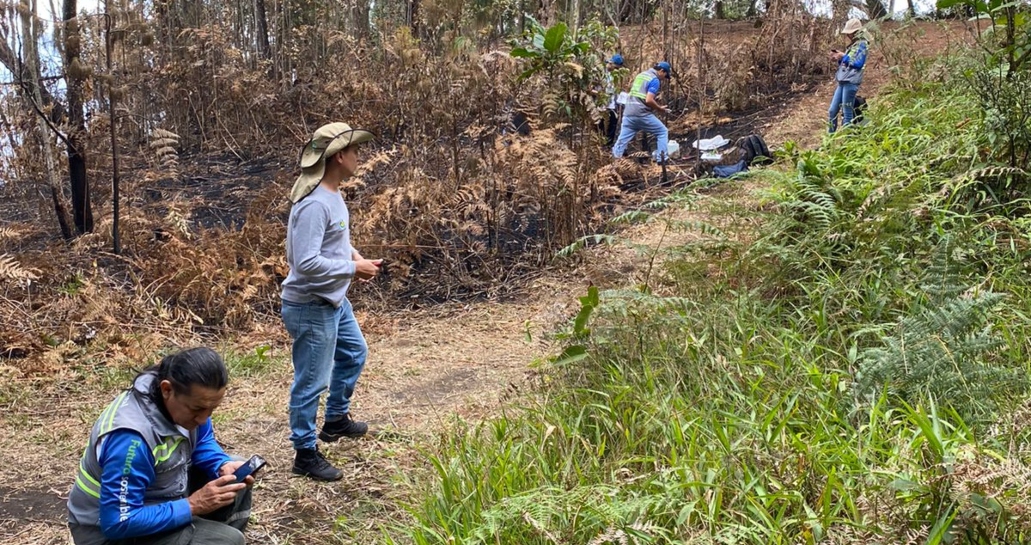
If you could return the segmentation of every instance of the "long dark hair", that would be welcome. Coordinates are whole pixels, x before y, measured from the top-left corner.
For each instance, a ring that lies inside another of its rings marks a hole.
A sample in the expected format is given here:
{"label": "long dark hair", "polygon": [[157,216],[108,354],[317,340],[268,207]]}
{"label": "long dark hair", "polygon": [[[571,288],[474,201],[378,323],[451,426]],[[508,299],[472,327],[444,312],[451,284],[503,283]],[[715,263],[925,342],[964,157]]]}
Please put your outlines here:
{"label": "long dark hair", "polygon": [[157,400],[161,400],[160,385],[162,381],[169,380],[176,394],[189,395],[193,386],[197,385],[216,390],[220,390],[228,384],[228,372],[221,356],[213,350],[207,347],[198,347],[181,351],[164,357],[160,363],[145,370],[144,373],[156,373],[156,378],[151,387],[151,396]]}

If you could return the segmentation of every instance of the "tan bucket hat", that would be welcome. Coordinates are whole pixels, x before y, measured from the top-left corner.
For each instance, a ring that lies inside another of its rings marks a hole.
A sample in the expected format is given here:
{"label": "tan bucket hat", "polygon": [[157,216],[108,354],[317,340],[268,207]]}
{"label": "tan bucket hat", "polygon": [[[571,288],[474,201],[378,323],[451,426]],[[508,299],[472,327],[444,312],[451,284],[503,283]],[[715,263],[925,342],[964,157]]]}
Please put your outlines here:
{"label": "tan bucket hat", "polygon": [[863,26],[862,22],[856,18],[850,18],[846,23],[840,32],[842,34],[850,35],[862,30]]}
{"label": "tan bucket hat", "polygon": [[359,129],[352,129],[347,123],[335,122],[321,126],[305,144],[301,151],[299,163],[301,168],[301,173],[297,179],[290,193],[290,201],[295,204],[308,195],[319,185],[325,172],[325,159],[350,146],[373,140],[374,136],[370,131]]}

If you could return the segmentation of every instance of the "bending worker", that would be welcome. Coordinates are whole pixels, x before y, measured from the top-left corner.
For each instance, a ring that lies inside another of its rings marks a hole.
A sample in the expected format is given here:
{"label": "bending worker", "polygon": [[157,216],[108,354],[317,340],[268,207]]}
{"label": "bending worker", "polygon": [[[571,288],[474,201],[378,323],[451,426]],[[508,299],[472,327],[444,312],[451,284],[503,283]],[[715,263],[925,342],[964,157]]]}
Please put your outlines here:
{"label": "bending worker", "polygon": [[243,531],[250,517],[252,475],[239,483],[232,473],[245,462],[231,460],[214,438],[211,415],[226,393],[228,374],[222,358],[210,348],[195,348],[164,357],[159,364],[142,372],[101,414],[92,429],[68,502],[70,532],[75,545],[115,545],[143,543],[154,545],[244,545]]}
{"label": "bending worker", "polygon": [[613,148],[613,156],[618,159],[623,156],[627,147],[637,132],[643,131],[656,138],[657,142],[654,158],[656,162],[664,162],[667,156],[668,128],[656,117],[655,112],[668,112],[668,108],[657,103],[655,97],[659,93],[661,81],[669,79],[672,71],[669,62],[662,61],[655,64],[652,68],[637,75],[632,84],[629,93],[630,97],[624,111],[619,137]]}

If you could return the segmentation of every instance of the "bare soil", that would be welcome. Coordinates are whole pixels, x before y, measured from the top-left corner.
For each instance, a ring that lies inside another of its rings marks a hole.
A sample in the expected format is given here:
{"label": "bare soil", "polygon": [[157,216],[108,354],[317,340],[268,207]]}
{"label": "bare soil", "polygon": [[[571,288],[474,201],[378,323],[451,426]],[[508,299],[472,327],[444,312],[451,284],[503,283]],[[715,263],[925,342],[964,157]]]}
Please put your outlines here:
{"label": "bare soil", "polygon": [[[289,339],[274,318],[256,334],[221,348],[239,354],[255,354],[255,347],[269,345],[272,351],[254,359],[254,373],[238,373],[228,395],[215,417],[219,438],[230,452],[241,456],[260,453],[270,462],[256,486],[254,512],[248,535],[251,543],[350,543],[375,541],[387,520],[405,517],[400,506],[409,495],[412,473],[427,470],[418,448],[455,429],[455,421],[481,422],[505,407],[516,407],[534,388],[533,364],[556,352],[550,335],[573,316],[588,285],[612,287],[639,283],[654,266],[649,257],[621,247],[589,249],[576,262],[559,264],[522,288],[520,297],[458,304],[384,314],[359,313],[370,347],[370,359],[356,394],[353,411],[371,423],[375,432],[367,439],[324,445],[325,453],[346,472],[342,482],[323,484],[292,476],[286,407],[290,381]],[[53,377],[24,379],[0,361],[0,537],[0,544],[23,545],[68,543],[64,503],[90,425],[115,393],[128,384],[132,373],[103,367],[59,369]],[[819,143],[825,128],[826,108],[835,85],[828,81],[777,106],[773,117],[755,116],[750,127],[762,133],[773,148],[790,139],[807,148]],[[961,27],[922,22],[911,29],[914,54],[935,54],[963,36]],[[697,234],[668,232],[660,222],[632,228],[623,235],[640,244],[680,244]],[[876,46],[860,94],[873,98],[892,76],[889,61]],[[750,199],[754,186],[729,184],[701,195],[702,200]],[[701,208],[698,212],[670,211],[679,219],[718,221]],[[355,286],[355,298],[362,298],[362,286]]]}

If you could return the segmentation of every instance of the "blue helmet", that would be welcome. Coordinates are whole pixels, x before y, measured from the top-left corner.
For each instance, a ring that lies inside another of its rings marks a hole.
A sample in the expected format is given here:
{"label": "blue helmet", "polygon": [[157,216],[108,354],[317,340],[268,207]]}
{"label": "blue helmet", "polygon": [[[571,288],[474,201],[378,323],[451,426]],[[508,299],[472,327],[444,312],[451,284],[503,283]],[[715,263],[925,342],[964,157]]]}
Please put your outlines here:
{"label": "blue helmet", "polygon": [[672,75],[672,69],[670,63],[664,61],[660,61],[653,66],[654,69],[660,69],[666,72],[667,75]]}
{"label": "blue helmet", "polygon": [[617,53],[613,55],[610,59],[606,60],[607,63],[611,63],[617,66],[623,66],[624,62],[623,56]]}

